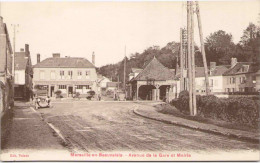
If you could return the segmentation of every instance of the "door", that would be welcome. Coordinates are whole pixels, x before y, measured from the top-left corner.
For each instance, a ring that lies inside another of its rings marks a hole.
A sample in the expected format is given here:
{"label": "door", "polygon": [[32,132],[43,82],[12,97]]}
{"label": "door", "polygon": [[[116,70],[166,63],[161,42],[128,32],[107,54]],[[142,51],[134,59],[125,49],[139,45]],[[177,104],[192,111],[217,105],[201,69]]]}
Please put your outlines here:
{"label": "door", "polygon": [[51,91],[50,89],[51,93],[50,96],[53,97],[54,95],[54,86],[51,86]]}
{"label": "door", "polygon": [[74,87],[70,86],[68,88],[68,93],[71,98],[73,94],[73,88]]}

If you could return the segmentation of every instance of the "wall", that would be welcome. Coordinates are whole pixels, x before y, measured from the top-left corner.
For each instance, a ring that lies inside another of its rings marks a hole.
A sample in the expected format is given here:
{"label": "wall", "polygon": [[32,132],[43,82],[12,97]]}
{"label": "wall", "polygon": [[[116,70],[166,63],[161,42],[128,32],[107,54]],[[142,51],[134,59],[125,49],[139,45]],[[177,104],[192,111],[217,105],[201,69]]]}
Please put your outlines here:
{"label": "wall", "polygon": [[[232,90],[234,88],[236,92],[240,91],[239,88],[243,88],[244,89],[246,87],[254,87],[253,84],[254,86],[253,82],[253,78],[252,74],[237,74],[239,75],[229,76],[225,76],[224,79],[224,91],[222,92],[226,92],[226,89],[229,88]],[[240,83],[240,79],[241,77],[245,77],[246,81],[245,83]],[[234,77],[235,79],[235,83],[230,83],[230,78],[231,78]]]}
{"label": "wall", "polygon": [[25,85],[25,70],[16,70],[15,73],[15,84],[21,85]]}
{"label": "wall", "polygon": [[[93,81],[97,80],[97,74],[95,69],[93,68],[34,68],[34,76],[33,81],[69,81],[74,81],[72,80],[79,81]],[[45,72],[44,74],[44,80],[40,79],[40,72],[41,70]],[[64,70],[64,77],[66,78],[62,79],[60,77],[60,71]],[[79,70],[82,71],[82,78],[80,79],[78,79],[78,72]],[[55,79],[51,79],[51,71],[55,71]],[[70,79],[68,75],[68,71],[73,71],[72,79]],[[89,78],[86,78],[86,71],[89,71],[90,73]]]}

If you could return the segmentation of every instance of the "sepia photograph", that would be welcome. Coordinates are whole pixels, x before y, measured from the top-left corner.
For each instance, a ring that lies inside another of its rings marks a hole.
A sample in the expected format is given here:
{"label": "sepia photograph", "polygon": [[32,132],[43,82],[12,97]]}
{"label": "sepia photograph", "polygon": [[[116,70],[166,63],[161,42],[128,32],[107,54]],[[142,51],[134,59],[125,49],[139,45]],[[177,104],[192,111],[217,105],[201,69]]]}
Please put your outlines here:
{"label": "sepia photograph", "polygon": [[130,1],[91,1],[87,0],[31,1],[0,0],[0,86],[1,140],[0,161],[260,161],[260,115],[260,0],[225,1],[180,1],[144,1],[140,0]]}

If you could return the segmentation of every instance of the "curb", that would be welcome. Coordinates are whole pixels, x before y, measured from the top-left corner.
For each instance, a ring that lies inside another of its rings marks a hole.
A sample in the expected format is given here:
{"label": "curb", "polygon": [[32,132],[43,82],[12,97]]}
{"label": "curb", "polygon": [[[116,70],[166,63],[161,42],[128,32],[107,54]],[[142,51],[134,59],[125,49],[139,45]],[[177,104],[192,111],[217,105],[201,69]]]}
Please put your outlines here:
{"label": "curb", "polygon": [[144,114],[145,113],[140,113],[138,110],[138,108],[134,108],[136,109],[133,109],[133,113],[139,116],[153,120],[159,121],[167,124],[171,124],[173,125],[182,127],[187,128],[204,132],[219,135],[229,137],[229,138],[233,138],[250,142],[259,144],[259,139],[254,138],[250,137],[242,136],[230,133],[225,133],[215,130],[209,130],[201,128],[196,126],[192,126],[185,124],[179,122],[166,120],[159,118],[150,117]]}

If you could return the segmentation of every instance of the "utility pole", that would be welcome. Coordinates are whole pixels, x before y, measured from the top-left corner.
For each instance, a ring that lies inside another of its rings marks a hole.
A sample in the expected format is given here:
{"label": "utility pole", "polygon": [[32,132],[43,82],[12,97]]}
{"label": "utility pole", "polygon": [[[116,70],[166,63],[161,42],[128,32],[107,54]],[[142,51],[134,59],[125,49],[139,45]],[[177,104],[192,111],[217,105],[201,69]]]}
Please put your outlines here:
{"label": "utility pole", "polygon": [[181,75],[180,80],[180,91],[183,91],[184,89],[184,85],[183,70],[183,39],[182,41],[183,34],[183,30],[181,27],[180,32],[180,77]]}
{"label": "utility pole", "polygon": [[195,74],[195,63],[194,46],[194,14],[193,5],[193,1],[191,1],[190,4],[191,21],[191,33],[190,31],[191,37],[190,36],[191,42],[191,66],[192,70],[191,68],[192,74],[192,97],[193,99],[192,98],[193,104],[193,111],[192,115],[196,115],[197,111],[196,106],[196,91]]}
{"label": "utility pole", "polygon": [[196,11],[198,23],[199,32],[200,36],[201,50],[202,55],[203,59],[204,70],[205,76],[206,91],[206,95],[209,95],[209,86],[208,71],[206,58],[204,44],[203,36],[202,27],[201,21],[200,14],[199,4],[197,0],[196,3]]}
{"label": "utility pole", "polygon": [[192,112],[193,114],[193,104],[192,100],[193,102],[192,94],[193,90],[192,85],[192,72],[191,68],[192,70],[191,61],[191,7],[190,9],[191,4],[190,1],[187,1],[187,27],[188,43],[188,49],[187,47],[188,51],[188,75],[189,81],[188,79],[189,85],[189,90],[188,88],[189,94],[189,106],[190,114],[193,115]]}
{"label": "utility pole", "polygon": [[12,67],[12,71],[13,79],[15,76],[15,50],[16,38],[16,34],[17,30],[16,27],[19,27],[19,24],[11,24],[13,27],[13,51],[12,64],[13,62]]}
{"label": "utility pole", "polygon": [[14,92],[15,78],[15,48],[16,38],[16,34],[17,30],[16,27],[19,27],[19,24],[11,24],[13,27],[13,49],[12,64],[12,78],[13,80],[12,91],[11,95],[12,93],[12,97],[13,99],[11,100],[14,100]]}
{"label": "utility pole", "polygon": [[124,63],[124,86],[125,96],[126,94],[126,47],[125,45],[125,50]]}

